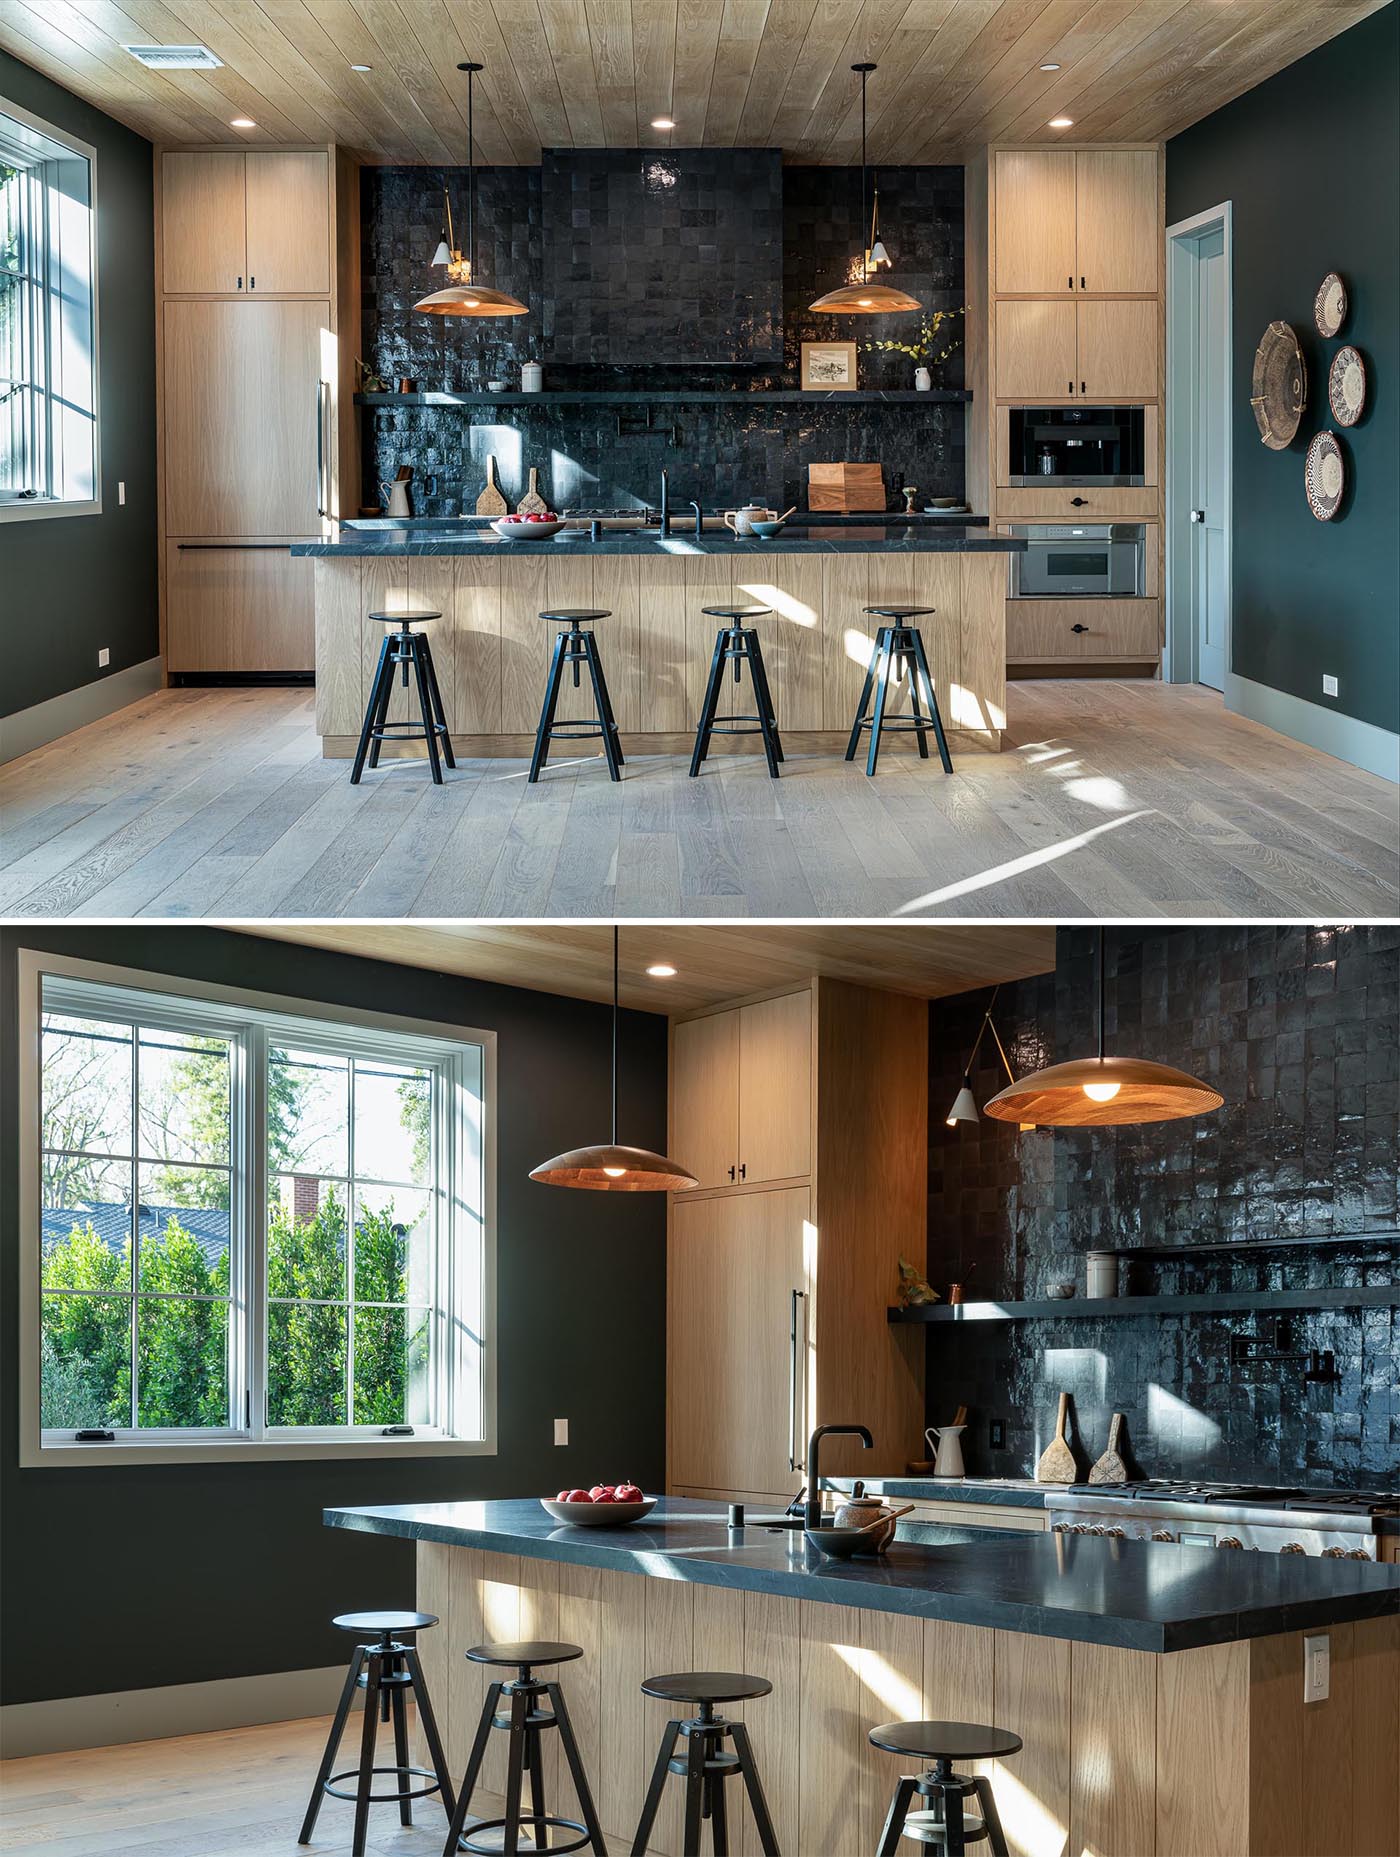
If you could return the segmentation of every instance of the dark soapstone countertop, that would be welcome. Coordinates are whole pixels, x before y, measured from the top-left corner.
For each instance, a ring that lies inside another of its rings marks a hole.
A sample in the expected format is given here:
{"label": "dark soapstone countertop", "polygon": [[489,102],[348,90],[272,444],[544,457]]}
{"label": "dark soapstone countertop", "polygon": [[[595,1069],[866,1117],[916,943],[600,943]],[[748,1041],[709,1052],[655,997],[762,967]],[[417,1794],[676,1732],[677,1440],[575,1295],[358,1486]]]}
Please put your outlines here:
{"label": "dark soapstone countertop", "polygon": [[592,541],[586,528],[537,541],[507,541],[493,531],[448,519],[407,528],[359,529],[343,525],[336,539],[296,542],[289,547],[294,556],[359,556],[515,554],[571,556],[575,554],[665,556],[704,555],[744,559],[777,554],[904,553],[1014,553],[1026,550],[1023,538],[1000,535],[976,524],[887,522],[869,525],[841,524],[792,525],[772,540],[737,539],[729,533],[709,532],[698,538],[677,519],[677,526],[664,541],[656,529],[605,530],[597,542]]}
{"label": "dark soapstone countertop", "polygon": [[1155,1652],[1171,1651],[1400,1613],[1400,1567],[1289,1555],[1213,1552],[1190,1546],[929,1526],[914,1531],[882,1558],[837,1562],[820,1557],[800,1532],[727,1527],[725,1507],[693,1499],[665,1498],[641,1524],[615,1528],[560,1526],[534,1498],[325,1509],[322,1518],[331,1527],[458,1545],[672,1579]]}
{"label": "dark soapstone countertop", "polygon": [[863,1481],[867,1493],[902,1500],[917,1500],[1044,1509],[1047,1495],[1059,1493],[1058,1487],[1040,1484],[1031,1479],[958,1478],[951,1479],[907,1475],[861,1478],[842,1476],[821,1479],[822,1488],[849,1495],[855,1481]]}

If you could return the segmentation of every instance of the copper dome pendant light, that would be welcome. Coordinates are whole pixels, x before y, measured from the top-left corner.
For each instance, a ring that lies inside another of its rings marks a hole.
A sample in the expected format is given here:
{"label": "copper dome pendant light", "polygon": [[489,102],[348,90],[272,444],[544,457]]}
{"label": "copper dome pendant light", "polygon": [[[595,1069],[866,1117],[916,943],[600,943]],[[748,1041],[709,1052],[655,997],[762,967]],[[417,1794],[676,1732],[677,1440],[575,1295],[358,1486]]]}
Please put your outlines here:
{"label": "copper dome pendant light", "polygon": [[1057,1064],[1012,1082],[984,1105],[984,1113],[996,1119],[1051,1127],[1114,1126],[1164,1121],[1202,1114],[1222,1107],[1224,1097],[1209,1085],[1173,1067],[1133,1058],[1104,1056],[1105,935],[1102,928],[1098,933],[1098,1057]]}
{"label": "copper dome pendant light", "polygon": [[442,316],[499,317],[529,314],[527,306],[508,294],[479,285],[475,280],[474,200],[475,196],[473,90],[474,75],[484,68],[479,62],[464,62],[456,67],[468,75],[468,228],[465,256],[454,244],[450,203],[444,188],[447,228],[432,261],[435,266],[445,265],[450,282],[447,287],[423,298],[413,306],[416,311]]}
{"label": "copper dome pendant light", "polygon": [[866,93],[868,75],[878,68],[873,62],[853,64],[850,69],[861,78],[861,214],[862,242],[861,255],[851,267],[860,280],[824,294],[809,305],[809,312],[876,315],[912,311],[922,307],[917,299],[892,286],[871,281],[879,264],[890,263],[878,233],[878,188],[874,220],[867,216]]}
{"label": "copper dome pendant light", "polygon": [[698,1186],[698,1180],[675,1161],[652,1151],[617,1144],[619,977],[619,928],[613,925],[613,988],[611,1080],[612,1142],[572,1150],[552,1158],[530,1172],[529,1178],[548,1185],[596,1190],[625,1192],[683,1190]]}

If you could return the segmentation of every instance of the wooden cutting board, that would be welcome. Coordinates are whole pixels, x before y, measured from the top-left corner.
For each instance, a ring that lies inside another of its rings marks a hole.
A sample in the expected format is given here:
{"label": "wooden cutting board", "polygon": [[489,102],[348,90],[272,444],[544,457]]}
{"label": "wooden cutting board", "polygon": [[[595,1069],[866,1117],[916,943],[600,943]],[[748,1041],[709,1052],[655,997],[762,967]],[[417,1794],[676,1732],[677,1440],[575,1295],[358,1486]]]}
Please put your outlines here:
{"label": "wooden cutting board", "polygon": [[549,513],[549,506],[538,490],[538,468],[531,467],[529,471],[529,483],[527,491],[520,499],[516,507],[518,514],[532,513],[545,514]]}
{"label": "wooden cutting board", "polygon": [[881,464],[839,461],[808,463],[808,508],[814,511],[883,511],[887,504]]}
{"label": "wooden cutting board", "polygon": [[1073,1484],[1077,1476],[1077,1465],[1066,1441],[1066,1429],[1069,1395],[1065,1392],[1060,1392],[1055,1436],[1041,1456],[1037,1465],[1035,1480],[1040,1483],[1067,1485]]}
{"label": "wooden cutting board", "polygon": [[486,483],[476,502],[476,513],[483,516],[500,517],[507,514],[508,506],[496,480],[496,460],[494,454],[487,454]]}
{"label": "wooden cutting board", "polygon": [[1091,1468],[1088,1480],[1091,1485],[1114,1484],[1124,1484],[1127,1480],[1126,1466],[1118,1448],[1124,1417],[1122,1413],[1115,1412],[1112,1416],[1107,1448]]}

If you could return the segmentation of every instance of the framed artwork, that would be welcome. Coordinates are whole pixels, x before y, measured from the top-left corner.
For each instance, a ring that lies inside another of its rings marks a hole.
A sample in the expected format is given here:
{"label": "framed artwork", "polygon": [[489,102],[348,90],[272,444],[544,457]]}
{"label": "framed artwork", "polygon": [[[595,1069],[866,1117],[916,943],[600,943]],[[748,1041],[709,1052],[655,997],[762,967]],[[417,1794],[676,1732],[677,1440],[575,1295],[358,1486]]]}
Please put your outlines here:
{"label": "framed artwork", "polygon": [[854,391],[857,387],[857,347],[855,341],[809,342],[801,343],[801,386],[803,390],[826,391]]}

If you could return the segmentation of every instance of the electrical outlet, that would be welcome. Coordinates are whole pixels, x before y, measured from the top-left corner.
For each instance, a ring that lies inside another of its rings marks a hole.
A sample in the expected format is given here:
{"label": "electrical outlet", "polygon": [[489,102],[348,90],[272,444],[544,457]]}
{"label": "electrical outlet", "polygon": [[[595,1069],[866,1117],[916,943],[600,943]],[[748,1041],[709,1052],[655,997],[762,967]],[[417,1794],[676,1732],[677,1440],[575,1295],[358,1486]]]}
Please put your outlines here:
{"label": "electrical outlet", "polygon": [[1304,1634],[1303,1645],[1304,1667],[1304,1704],[1327,1701],[1330,1689],[1330,1635],[1326,1633]]}
{"label": "electrical outlet", "polygon": [[98,654],[98,663],[100,669],[109,666],[110,662],[110,648],[100,648]]}
{"label": "electrical outlet", "polygon": [[124,481],[119,481],[117,486],[118,492],[118,502],[119,506],[124,506],[126,502],[125,487]]}
{"label": "electrical outlet", "polygon": [[1005,1449],[1005,1422],[999,1419],[995,1419],[990,1422],[989,1431],[989,1444],[991,1449],[1000,1450]]}
{"label": "electrical outlet", "polygon": [[566,1418],[557,1418],[554,1422],[554,1445],[559,1446],[567,1446],[569,1440],[568,1433],[569,1423]]}
{"label": "electrical outlet", "polygon": [[1324,696],[1335,697],[1339,696],[1339,686],[1338,679],[1335,675],[1324,674],[1322,678],[1322,688]]}

